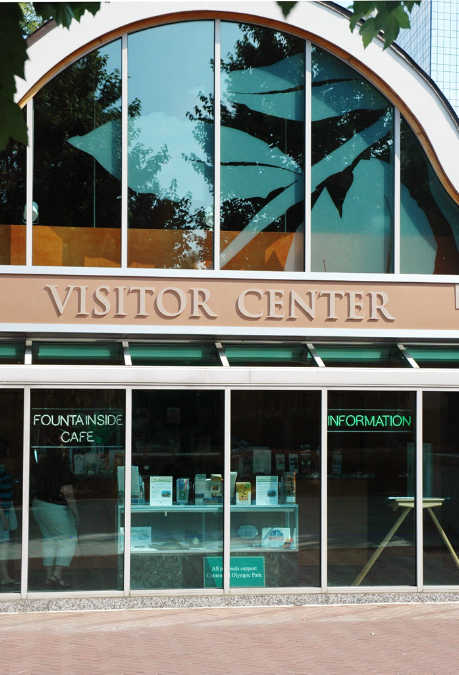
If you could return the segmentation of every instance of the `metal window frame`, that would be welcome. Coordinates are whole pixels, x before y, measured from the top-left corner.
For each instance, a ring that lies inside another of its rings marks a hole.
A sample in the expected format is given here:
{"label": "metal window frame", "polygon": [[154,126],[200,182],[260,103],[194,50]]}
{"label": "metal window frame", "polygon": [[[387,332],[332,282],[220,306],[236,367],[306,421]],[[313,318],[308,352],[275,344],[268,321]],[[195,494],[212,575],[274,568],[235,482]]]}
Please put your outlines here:
{"label": "metal window frame", "polygon": [[[231,392],[239,390],[303,390],[321,392],[321,479],[320,500],[321,516],[320,587],[309,587],[249,589],[231,588],[229,575],[230,553],[230,503],[229,480],[225,480],[224,507],[224,576],[222,589],[200,589],[130,590],[130,499],[125,504],[125,537],[123,590],[56,593],[52,596],[102,597],[109,595],[164,595],[171,596],[197,594],[270,594],[278,592],[314,593],[321,592],[359,593],[372,592],[425,591],[423,576],[422,445],[423,391],[459,391],[459,385],[447,385],[440,383],[444,372],[431,372],[420,386],[414,381],[395,384],[395,379],[387,381],[382,388],[389,391],[409,391],[414,393],[416,409],[416,542],[416,585],[399,587],[385,586],[339,587],[327,585],[327,423],[328,391],[358,390],[362,391],[381,390],[381,383],[375,382],[369,384],[358,369],[347,372],[347,387],[344,382],[324,383],[291,382],[291,369],[276,368],[275,372],[283,371],[283,382],[277,381],[270,384],[245,378],[245,384],[228,381],[211,383],[199,380],[185,382],[173,376],[168,377],[169,382],[134,382],[114,385],[110,377],[100,378],[97,383],[80,378],[78,382],[69,380],[65,384],[53,382],[51,377],[46,381],[23,384],[6,379],[0,384],[0,389],[18,389],[24,391],[23,438],[24,442],[23,465],[23,478],[26,486],[30,476],[30,434],[31,390],[56,389],[123,390],[125,394],[126,424],[125,455],[126,477],[125,494],[130,494],[130,468],[132,461],[132,390],[138,390],[217,390],[224,391],[224,476],[229,477],[231,452]],[[50,596],[28,590],[29,512],[29,496],[26,488],[23,495],[21,583],[20,598]],[[459,589],[459,585],[428,587],[443,591]],[[77,375],[82,368],[66,368],[67,375]],[[32,371],[33,367],[21,366],[23,383],[25,373]],[[416,375],[422,371],[408,368],[405,372]],[[103,367],[115,374],[120,367]],[[316,372],[323,375],[326,369],[316,368]],[[18,597],[13,593],[1,594],[11,598]],[[219,372],[229,373],[228,369],[218,368]],[[184,369],[176,368],[182,375]],[[349,384],[351,371],[353,382]],[[401,371],[393,371],[394,376]]]}

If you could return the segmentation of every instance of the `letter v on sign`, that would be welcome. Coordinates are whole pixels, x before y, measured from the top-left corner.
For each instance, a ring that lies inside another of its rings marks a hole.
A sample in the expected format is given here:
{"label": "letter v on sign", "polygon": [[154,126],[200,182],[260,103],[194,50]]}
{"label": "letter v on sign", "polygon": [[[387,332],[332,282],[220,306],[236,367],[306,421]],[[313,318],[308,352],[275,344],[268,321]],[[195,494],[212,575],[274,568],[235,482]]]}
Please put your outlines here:
{"label": "letter v on sign", "polygon": [[67,293],[62,303],[57,290],[57,285],[48,285],[44,287],[50,290],[51,295],[54,303],[59,314],[62,315],[67,305],[71,295],[73,291],[76,287],[75,285],[68,286],[66,287]]}

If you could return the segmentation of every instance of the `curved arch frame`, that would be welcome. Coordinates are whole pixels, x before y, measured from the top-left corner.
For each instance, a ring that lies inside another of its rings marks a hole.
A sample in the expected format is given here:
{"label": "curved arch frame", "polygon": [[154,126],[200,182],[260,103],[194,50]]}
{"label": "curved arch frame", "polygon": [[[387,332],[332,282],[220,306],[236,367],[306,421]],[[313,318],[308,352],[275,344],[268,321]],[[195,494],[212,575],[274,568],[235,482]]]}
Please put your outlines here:
{"label": "curved arch frame", "polygon": [[[406,119],[416,134],[442,184],[455,202],[459,204],[459,167],[454,150],[459,139],[459,122],[451,113],[427,76],[412,66],[400,50],[392,49],[383,52],[377,39],[364,51],[359,35],[352,35],[348,28],[348,18],[333,8],[313,2],[299,3],[287,21],[279,18],[280,10],[274,2],[252,3],[229,2],[226,10],[210,8],[211,3],[196,2],[194,9],[189,9],[189,4],[181,2],[165,3],[121,3],[129,6],[130,21],[125,22],[125,7],[115,3],[108,8],[104,5],[96,17],[84,17],[80,23],[71,26],[72,39],[68,40],[69,32],[61,27],[46,30],[29,48],[30,61],[26,69],[26,80],[18,88],[19,105],[23,106],[51,79],[82,56],[125,34],[160,25],[195,20],[216,19],[252,23],[292,34],[324,48],[359,72],[384,94]],[[169,11],[174,4],[176,11]]]}

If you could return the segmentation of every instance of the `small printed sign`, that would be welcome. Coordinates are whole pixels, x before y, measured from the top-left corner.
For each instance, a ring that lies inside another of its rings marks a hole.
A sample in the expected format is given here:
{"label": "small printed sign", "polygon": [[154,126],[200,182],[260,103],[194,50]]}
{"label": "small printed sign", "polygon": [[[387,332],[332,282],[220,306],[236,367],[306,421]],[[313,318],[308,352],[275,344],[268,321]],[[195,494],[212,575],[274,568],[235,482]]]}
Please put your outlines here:
{"label": "small printed sign", "polygon": [[[230,585],[233,587],[265,587],[265,560],[263,556],[255,556],[253,557],[232,557],[230,564]],[[223,561],[222,557],[207,557],[203,559],[204,588],[223,588]]]}

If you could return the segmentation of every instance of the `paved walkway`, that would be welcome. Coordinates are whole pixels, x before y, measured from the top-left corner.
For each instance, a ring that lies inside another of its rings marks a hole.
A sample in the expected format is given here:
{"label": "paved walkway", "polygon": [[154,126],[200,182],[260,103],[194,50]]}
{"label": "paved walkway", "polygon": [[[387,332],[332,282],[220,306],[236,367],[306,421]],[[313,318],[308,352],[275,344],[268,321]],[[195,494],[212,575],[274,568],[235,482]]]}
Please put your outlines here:
{"label": "paved walkway", "polygon": [[114,611],[110,612],[48,613],[0,615],[0,674],[5,675],[267,675],[374,673],[396,675],[459,675],[459,604],[412,604],[414,605],[289,607]]}

